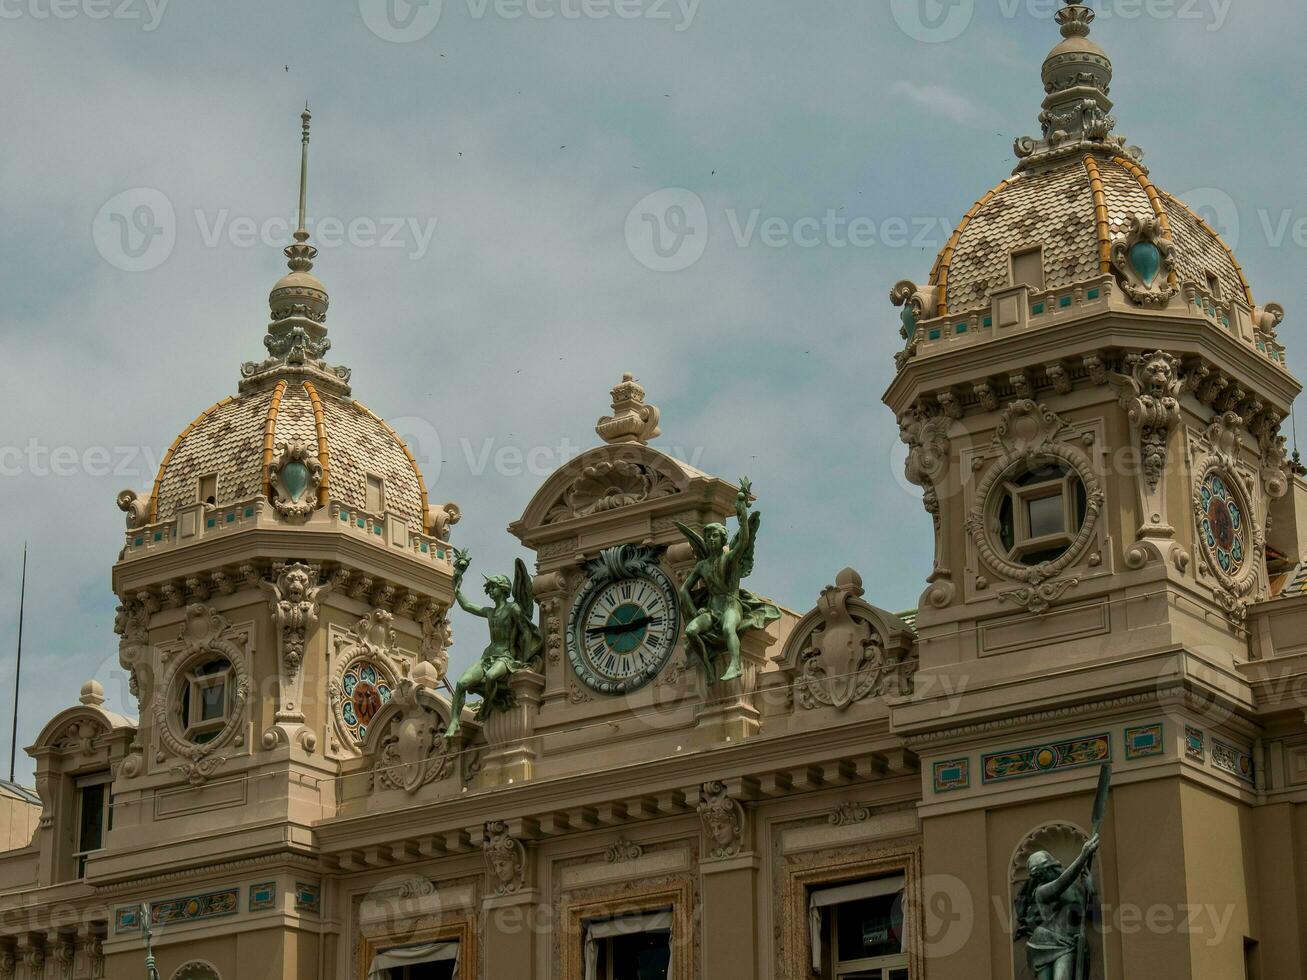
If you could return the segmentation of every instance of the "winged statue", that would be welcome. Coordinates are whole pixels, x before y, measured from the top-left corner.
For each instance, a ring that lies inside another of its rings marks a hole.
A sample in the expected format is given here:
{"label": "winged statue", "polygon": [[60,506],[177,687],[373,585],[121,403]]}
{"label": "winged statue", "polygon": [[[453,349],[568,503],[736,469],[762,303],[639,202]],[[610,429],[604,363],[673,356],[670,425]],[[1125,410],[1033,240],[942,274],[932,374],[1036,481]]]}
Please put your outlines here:
{"label": "winged statue", "polygon": [[728,663],[720,679],[727,682],[742,674],[740,637],[744,633],[765,627],[767,623],[782,617],[778,607],[742,588],[740,583],[753,571],[755,547],[762,514],[750,511],[751,485],[747,478],[741,478],[736,501],[736,514],[739,524],[735,537],[728,542],[728,528],[720,523],[707,524],[701,533],[680,522],[675,525],[689,542],[698,560],[681,585],[679,593],[686,623],[685,632],[689,646],[699,657],[710,680],[716,675],[714,662],[722,653],[727,655]]}
{"label": "winged statue", "polygon": [[485,619],[489,622],[490,642],[477,662],[467,669],[456,685],[446,737],[451,739],[460,731],[462,710],[468,694],[478,694],[482,700],[477,712],[479,718],[512,705],[512,695],[508,682],[514,672],[538,668],[544,643],[542,634],[535,622],[535,604],[532,581],[525,564],[520,558],[516,561],[513,581],[502,575],[485,577],[484,590],[493,604],[483,607],[469,600],[461,590],[462,581],[471,561],[468,550],[454,549],[454,590],[456,601],[468,613]]}

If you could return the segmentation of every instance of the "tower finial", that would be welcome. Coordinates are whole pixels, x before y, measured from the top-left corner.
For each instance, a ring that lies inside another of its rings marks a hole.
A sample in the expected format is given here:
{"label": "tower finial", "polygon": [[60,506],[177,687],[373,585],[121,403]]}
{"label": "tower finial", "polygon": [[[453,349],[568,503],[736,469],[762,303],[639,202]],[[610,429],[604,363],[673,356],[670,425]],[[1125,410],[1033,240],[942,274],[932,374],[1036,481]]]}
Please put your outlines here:
{"label": "tower finial", "polygon": [[295,235],[296,240],[301,242],[307,240],[308,236],[305,226],[306,218],[306,201],[308,148],[310,140],[310,130],[311,114],[307,100],[301,117],[302,123],[302,148],[299,195],[298,223]]}
{"label": "tower finial", "polygon": [[309,145],[311,113],[307,101],[301,116],[302,125],[301,152],[297,227],[293,234],[293,242],[284,249],[290,272],[277,283],[270,295],[270,305],[274,324],[294,318],[306,319],[317,325],[314,332],[321,333],[322,344],[314,344],[313,355],[319,358],[326,349],[324,321],[329,301],[325,288],[311,273],[317,252],[315,247],[308,243],[309,235],[306,225],[308,149]]}

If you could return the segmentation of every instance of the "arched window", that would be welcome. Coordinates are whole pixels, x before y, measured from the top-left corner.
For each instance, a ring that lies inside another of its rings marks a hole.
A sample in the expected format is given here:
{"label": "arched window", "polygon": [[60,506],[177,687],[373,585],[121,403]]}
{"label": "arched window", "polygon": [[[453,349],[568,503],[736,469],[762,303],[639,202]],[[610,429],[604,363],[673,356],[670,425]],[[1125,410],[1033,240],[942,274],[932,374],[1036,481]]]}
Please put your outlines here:
{"label": "arched window", "polygon": [[171,980],[221,980],[221,976],[212,965],[201,961],[192,961],[179,968],[172,976]]}

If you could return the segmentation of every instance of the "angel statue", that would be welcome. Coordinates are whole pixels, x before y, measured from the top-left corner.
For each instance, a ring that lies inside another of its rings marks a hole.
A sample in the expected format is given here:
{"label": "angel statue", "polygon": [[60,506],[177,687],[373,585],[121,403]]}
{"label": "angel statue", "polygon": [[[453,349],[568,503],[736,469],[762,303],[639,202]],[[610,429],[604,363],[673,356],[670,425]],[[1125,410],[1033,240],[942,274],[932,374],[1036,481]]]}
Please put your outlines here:
{"label": "angel statue", "polygon": [[493,606],[481,607],[468,600],[461,590],[462,580],[470,564],[470,553],[465,550],[454,549],[454,594],[459,605],[466,611],[489,621],[490,641],[477,663],[468,668],[456,685],[446,737],[451,739],[459,732],[462,708],[469,692],[482,697],[477,717],[511,706],[512,695],[507,683],[512,674],[520,670],[538,666],[543,643],[543,635],[534,621],[535,604],[531,578],[522,559],[517,559],[512,583],[504,576],[485,577],[484,590],[492,601]]}
{"label": "angel statue", "polygon": [[741,588],[741,583],[753,570],[755,545],[761,514],[749,512],[751,485],[747,478],[741,478],[736,501],[736,513],[739,524],[735,538],[728,543],[728,530],[721,522],[705,525],[702,534],[677,521],[676,526],[689,542],[698,560],[681,585],[679,594],[686,621],[685,633],[690,647],[699,655],[710,680],[714,675],[713,659],[722,652],[729,654],[729,664],[720,679],[727,682],[742,675],[740,638],[743,633],[764,627],[781,616],[779,608]]}

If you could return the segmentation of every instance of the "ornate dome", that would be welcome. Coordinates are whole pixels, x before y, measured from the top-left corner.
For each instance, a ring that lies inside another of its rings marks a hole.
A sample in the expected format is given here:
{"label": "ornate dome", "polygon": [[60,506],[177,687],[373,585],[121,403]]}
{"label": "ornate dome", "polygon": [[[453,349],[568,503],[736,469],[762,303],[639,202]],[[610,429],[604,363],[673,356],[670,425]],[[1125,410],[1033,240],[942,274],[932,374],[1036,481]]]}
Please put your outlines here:
{"label": "ornate dome", "polygon": [[1009,285],[1011,254],[1027,246],[1042,246],[1043,288],[1051,291],[1112,272],[1111,250],[1115,241],[1130,236],[1132,220],[1139,216],[1152,217],[1173,245],[1174,274],[1180,282],[1192,282],[1215,291],[1217,299],[1232,300],[1254,307],[1253,297],[1238,262],[1218,233],[1181,201],[1154,186],[1142,164],[1123,153],[1106,157],[1088,154],[1051,166],[1023,171],[999,184],[966,213],[933,267],[929,282],[935,289],[936,306],[927,316],[950,316],[987,306],[991,289]]}
{"label": "ornate dome", "polygon": [[1185,204],[1153,185],[1142,162],[1143,152],[1115,134],[1110,95],[1113,70],[1109,57],[1088,36],[1094,13],[1088,6],[1069,0],[1057,16],[1063,38],[1044,61],[1042,76],[1046,93],[1040,116],[1041,137],[1016,140],[1017,171],[984,196],[967,212],[933,266],[927,287],[895,291],[897,304],[913,299],[904,318],[927,319],[973,313],[988,305],[991,292],[1022,281],[1040,295],[1115,273],[1125,291],[1140,305],[1163,307],[1188,283],[1216,304],[1238,303],[1254,311],[1254,299],[1237,261],[1218,233]]}
{"label": "ornate dome", "polygon": [[243,365],[239,392],[204,411],[176,438],[164,456],[147,501],[127,491],[119,501],[133,523],[170,521],[179,509],[200,502],[221,507],[266,496],[286,519],[301,523],[331,500],[352,511],[398,516],[412,529],[426,534],[432,524],[425,485],[412,454],[389,425],[350,396],[348,368],[328,365],[322,358],[330,347],[325,323],[329,300],[325,287],[311,272],[316,253],[304,228],[306,170],[310,115],[306,107],[303,117],[301,185],[298,228],[285,252],[291,272],[276,283],[269,297],[271,318],[264,341],[270,357]]}

